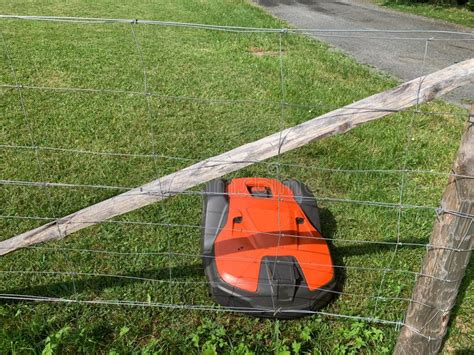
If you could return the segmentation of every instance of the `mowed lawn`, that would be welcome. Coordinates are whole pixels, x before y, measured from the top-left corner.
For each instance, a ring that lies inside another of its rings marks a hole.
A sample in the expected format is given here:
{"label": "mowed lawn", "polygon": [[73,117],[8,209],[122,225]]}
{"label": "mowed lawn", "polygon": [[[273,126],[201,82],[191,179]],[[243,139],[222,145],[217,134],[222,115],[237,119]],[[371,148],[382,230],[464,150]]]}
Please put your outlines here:
{"label": "mowed lawn", "polygon": [[395,9],[399,11],[415,14],[449,22],[472,28],[474,27],[474,10],[469,10],[467,6],[461,5],[456,6],[452,4],[448,5],[443,5],[441,1],[437,4],[423,2],[416,2],[408,0],[375,0],[375,3]]}
{"label": "mowed lawn", "polygon": [[[63,216],[200,160],[289,127],[359,99],[395,86],[398,81],[367,67],[321,43],[290,33],[239,33],[143,24],[85,24],[1,19],[2,36],[0,142],[0,238],[5,239],[45,223],[50,218]],[[192,310],[189,306],[217,307],[209,297],[199,254],[202,185],[192,191],[79,232],[61,241],[23,250],[0,258],[0,294],[28,295],[66,299],[72,302],[0,301],[0,353],[55,352],[170,352],[243,353],[292,352],[337,353],[356,352],[387,353],[392,350],[399,330],[395,326],[319,314],[294,321],[265,320],[217,310]],[[422,113],[407,112],[394,114],[340,136],[331,137],[226,177],[257,176],[298,179],[308,184],[321,202],[323,232],[334,244],[333,252],[342,294],[322,311],[332,314],[402,322],[425,248],[402,246],[396,249],[390,242],[427,243],[434,218],[468,112],[440,101],[419,106]],[[241,26],[282,28],[287,26],[248,2],[235,0],[178,0],[120,4],[115,1],[0,1],[0,12],[6,14],[131,18]],[[455,351],[472,349],[473,290],[469,283],[472,273],[465,280],[446,348]],[[19,182],[57,182],[71,186],[33,186]],[[402,204],[420,208],[404,208],[397,219],[402,186]],[[424,42],[413,42],[413,50],[423,52]],[[150,96],[144,96],[144,71]],[[102,304],[124,301],[129,305]],[[24,85],[20,91],[11,86]]]}

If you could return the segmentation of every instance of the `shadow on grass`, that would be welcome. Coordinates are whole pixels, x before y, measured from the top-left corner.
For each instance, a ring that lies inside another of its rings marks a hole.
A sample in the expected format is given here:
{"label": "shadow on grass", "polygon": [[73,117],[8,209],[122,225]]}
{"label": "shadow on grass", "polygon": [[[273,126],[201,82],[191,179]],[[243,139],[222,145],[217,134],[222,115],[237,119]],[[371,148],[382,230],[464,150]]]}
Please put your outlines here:
{"label": "shadow on grass", "polygon": [[[457,327],[453,324],[458,316],[461,317],[464,315],[466,317],[461,306],[463,305],[469,287],[472,281],[474,271],[472,267],[472,259],[471,259],[466,269],[466,272],[460,286],[456,300],[455,305],[451,313],[450,320],[448,326],[448,334],[444,337],[443,347],[451,336],[453,336],[452,332],[460,326]],[[474,354],[474,346],[472,346],[467,349],[456,350],[454,354]],[[452,340],[451,343],[455,343]]]}
{"label": "shadow on grass", "polygon": [[[54,297],[58,298],[70,296],[76,293],[76,291],[86,290],[89,292],[99,293],[108,288],[118,288],[133,284],[147,282],[146,279],[167,281],[170,277],[170,272],[173,280],[195,278],[204,275],[203,266],[199,263],[190,264],[170,267],[166,266],[155,269],[137,271],[114,276],[100,275],[83,277],[80,275],[75,275],[74,280],[66,281],[61,281],[48,284],[22,288],[8,289],[1,289],[0,293],[7,294],[40,296],[45,297]],[[341,266],[335,268],[337,284],[336,291],[343,291],[346,280],[346,271],[344,267],[344,257],[371,254],[383,252],[391,252],[395,246],[388,244],[349,244],[342,246],[336,248],[332,242],[337,230],[337,223],[332,213],[327,209],[320,210],[322,224],[321,228],[324,236],[331,240],[328,242],[333,260],[334,265]],[[22,302],[16,301],[4,300],[0,302]],[[418,242],[423,243],[421,240],[411,240],[411,242]]]}
{"label": "shadow on grass", "polygon": [[[70,275],[72,279],[68,281],[61,281],[48,284],[22,288],[0,290],[0,294],[25,295],[60,298],[74,295],[76,291],[80,292],[84,290],[91,292],[98,293],[108,288],[113,288],[115,289],[137,283],[152,282],[146,280],[161,280],[168,281],[171,273],[173,280],[203,275],[203,270],[201,264],[190,264],[181,266],[167,267],[163,267],[155,269],[138,271],[119,275],[102,275],[82,277],[81,275]],[[5,300],[9,302],[20,302],[16,300]]]}
{"label": "shadow on grass", "polygon": [[[322,208],[320,210],[321,230],[324,237],[329,239],[328,244],[330,250],[334,265],[338,265],[342,267],[335,268],[336,280],[336,286],[335,291],[342,292],[345,284],[346,278],[346,271],[344,267],[343,256],[345,255],[335,248],[333,241],[335,235],[337,230],[337,224],[333,214],[328,209]],[[341,295],[335,294],[331,301],[333,302]]]}

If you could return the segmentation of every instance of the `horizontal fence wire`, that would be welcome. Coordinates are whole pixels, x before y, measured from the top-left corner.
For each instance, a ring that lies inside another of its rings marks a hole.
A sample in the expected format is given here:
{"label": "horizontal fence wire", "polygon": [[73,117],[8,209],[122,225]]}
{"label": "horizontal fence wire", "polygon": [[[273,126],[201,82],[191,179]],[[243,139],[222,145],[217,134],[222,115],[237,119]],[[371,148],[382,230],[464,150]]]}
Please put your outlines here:
{"label": "horizontal fence wire", "polygon": [[[147,97],[157,97],[162,99],[175,100],[180,100],[202,102],[212,104],[227,105],[246,104],[272,106],[283,106],[292,108],[333,110],[341,108],[339,106],[329,105],[318,103],[307,103],[307,104],[287,102],[283,102],[268,100],[243,99],[208,98],[202,97],[175,95],[167,95],[158,93],[148,90],[147,92],[126,90],[121,89],[93,88],[67,87],[37,86],[33,85],[0,84],[0,89],[22,89],[46,91],[69,92],[80,93],[133,95]],[[463,120],[465,119],[465,113],[445,112],[433,112],[429,111],[405,109],[406,110],[396,110],[379,107],[356,107],[353,106],[349,107],[344,107],[344,110],[355,112],[361,111],[364,112],[387,112],[391,113],[406,112],[414,112],[428,115],[437,116],[458,117]]]}
{"label": "horizontal fence wire", "polygon": [[[154,114],[150,102],[150,97],[225,105],[267,105],[281,108],[279,132],[284,130],[286,108],[333,110],[340,107],[316,103],[288,103],[285,97],[285,71],[282,58],[284,37],[290,33],[323,37],[346,38],[361,38],[368,40],[424,41],[425,49],[421,77],[426,63],[429,43],[436,41],[474,41],[474,33],[458,31],[416,30],[337,29],[267,28],[215,25],[139,19],[121,19],[73,17],[1,15],[0,20],[17,20],[88,24],[127,24],[131,26],[136,51],[140,57],[144,89],[139,91],[108,88],[64,87],[25,85],[18,82],[0,84],[0,89],[21,91],[30,90],[58,93],[128,95],[146,98],[151,138],[155,142],[153,127]],[[148,86],[148,74],[140,42],[136,33],[136,25],[146,25],[239,33],[273,33],[279,35],[280,76],[282,93],[281,100],[234,99],[171,95],[151,91]],[[273,308],[274,314],[291,314],[295,312],[390,325],[398,329],[403,326],[431,342],[440,338],[424,334],[424,328],[416,329],[401,320],[389,320],[376,316],[380,305],[386,302],[416,303],[435,311],[435,315],[449,313],[452,309],[444,309],[406,297],[383,295],[386,274],[403,274],[416,280],[421,277],[447,283],[458,283],[462,280],[425,274],[392,265],[400,248],[424,248],[428,250],[446,250],[452,252],[472,252],[472,249],[454,248],[419,242],[403,241],[410,238],[402,234],[400,226],[403,210],[430,210],[434,216],[446,213],[457,217],[474,219],[473,215],[436,206],[411,204],[404,202],[406,176],[416,174],[446,178],[454,177],[470,179],[474,177],[455,173],[407,168],[414,116],[427,115],[435,117],[458,117],[465,120],[465,114],[454,112],[431,112],[420,110],[417,103],[415,108],[402,111],[412,114],[402,163],[399,169],[357,169],[325,167],[281,162],[279,153],[276,162],[244,161],[221,161],[211,158],[206,162],[217,166],[224,164],[259,164],[277,168],[275,175],[279,180],[282,166],[338,174],[388,174],[401,176],[399,201],[395,203],[382,201],[361,200],[320,195],[316,196],[319,202],[351,204],[392,209],[398,212],[396,240],[370,240],[333,237],[320,237],[326,241],[332,243],[366,244],[393,247],[393,253],[388,264],[384,266],[332,265],[336,270],[366,271],[372,274],[382,273],[381,283],[373,294],[321,288],[316,289],[342,297],[375,300],[375,308],[371,317],[333,312]],[[109,299],[82,299],[76,288],[80,277],[121,279],[132,281],[169,284],[171,297],[171,284],[202,286],[220,284],[209,280],[178,280],[172,278],[172,269],[169,263],[169,279],[138,276],[148,271],[130,274],[53,270],[27,270],[11,267],[0,271],[0,275],[70,276],[74,285],[74,298],[20,294],[1,290],[0,299],[7,301],[19,301],[143,307],[202,311],[256,313],[268,312],[267,308],[251,307],[224,307],[201,304],[186,304],[175,302],[165,303],[148,301]],[[119,158],[154,159],[155,171],[159,176],[158,158],[194,163],[203,160],[157,153],[155,145],[152,153],[145,153],[89,150],[71,147],[66,148],[43,145],[35,139],[34,132],[30,131],[31,145],[10,144],[1,141],[0,149],[14,151],[34,151],[41,174],[40,152]],[[25,187],[109,190],[125,191],[126,195],[113,198],[127,198],[140,195],[151,195],[162,199],[176,195],[205,197],[206,193],[201,191],[170,189],[165,186],[150,190],[138,187],[28,180],[0,179],[0,185]],[[144,248],[132,251],[56,246],[29,246],[25,248],[43,253],[57,252],[63,255],[69,268],[74,268],[70,253],[82,253],[118,257],[159,256],[182,259],[186,258],[213,259],[217,257],[199,253],[172,251],[168,237],[168,251],[151,251]],[[126,226],[141,226],[190,229],[202,233],[203,225],[173,223],[139,220],[70,220],[66,217],[58,218],[53,206],[51,195],[47,191],[51,216],[20,215],[1,212],[0,220],[42,221],[58,225],[65,224],[114,224]],[[281,231],[272,233],[241,229],[243,233],[257,234],[262,238],[271,238],[278,241],[277,249],[283,238],[314,239],[314,236],[289,234]],[[382,107],[348,107],[348,114],[365,111],[396,113],[400,110],[389,110]],[[250,257],[221,256],[223,260],[239,261],[249,263],[256,262]],[[301,262],[300,266],[327,267],[327,263]],[[293,198],[288,195],[278,195],[278,203]],[[226,196],[248,196],[236,193],[225,193]],[[429,240],[426,235],[420,240]],[[285,261],[277,261],[282,263],[293,264]],[[305,285],[299,285],[303,288],[310,288]],[[222,231],[232,230],[224,227]]]}
{"label": "horizontal fence wire", "polygon": [[[7,294],[0,294],[0,299],[22,301],[70,303],[104,305],[143,307],[153,307],[174,309],[183,310],[193,310],[219,312],[241,312],[247,314],[258,314],[266,311],[266,309],[255,307],[250,308],[240,307],[225,308],[216,306],[215,307],[202,305],[186,304],[186,305],[151,302],[130,301],[116,300],[85,300],[38,296]],[[429,341],[435,341],[444,337],[433,337],[425,335],[419,330],[401,321],[394,321],[376,318],[327,312],[323,311],[305,310],[298,311],[292,310],[279,310],[275,313],[290,314],[297,312],[308,315],[318,315],[335,318],[348,319],[395,326],[398,329],[403,326],[408,328],[413,332],[421,336]]]}
{"label": "horizontal fence wire", "polygon": [[[406,274],[418,277],[422,277],[446,283],[456,283],[461,281],[463,279],[448,279],[403,269],[398,269],[374,267],[354,266],[331,264],[331,266],[337,269],[343,269],[363,271],[377,272],[399,274]],[[150,253],[145,254],[139,253],[138,254],[132,253],[123,255],[153,255],[189,257],[198,258],[214,259],[217,257],[203,254],[184,253],[174,252],[162,252],[162,254],[155,253],[156,254]],[[254,262],[256,259],[245,257],[231,257],[223,256],[218,258],[227,261]],[[70,251],[90,252],[92,249],[85,249],[75,248],[71,249],[67,248],[47,248],[45,250]],[[327,267],[328,264],[317,263],[313,262],[299,262],[300,266],[321,267]],[[278,261],[278,264],[288,264],[293,265],[293,262]],[[42,247],[26,247],[33,249],[42,250]],[[110,255],[122,255],[117,252],[111,252]],[[4,271],[0,271],[0,273],[4,272],[8,272],[8,270]],[[75,274],[78,272],[71,272],[71,274]],[[282,238],[284,236],[276,236]],[[205,282],[209,284],[209,281]]]}
{"label": "horizontal fence wire", "polygon": [[[131,196],[139,196],[144,195],[165,198],[176,195],[200,196],[204,196],[208,193],[202,191],[186,190],[175,190],[167,189],[162,187],[162,190],[149,190],[145,188],[138,188],[103,185],[73,184],[63,183],[43,182],[4,180],[0,180],[0,185],[21,186],[48,187],[71,188],[81,188],[115,190],[124,190],[129,192],[127,194],[114,196],[115,199],[123,198],[127,199]],[[316,197],[319,201],[339,203],[345,203],[370,206],[386,208],[403,209],[421,209],[437,211],[439,207],[426,205],[403,204],[386,202],[358,200],[352,199],[331,197],[321,196]],[[243,197],[248,197],[248,194],[242,193],[216,193],[212,194],[217,196],[221,195]],[[285,195],[281,194],[278,199],[285,200],[291,200],[294,195]],[[301,197],[301,201],[312,201],[311,197]]]}
{"label": "horizontal fence wire", "polygon": [[[0,299],[20,300],[47,302],[56,302],[75,303],[92,304],[115,305],[131,306],[154,307],[178,309],[225,312],[231,312],[260,313],[265,310],[260,308],[234,307],[232,309],[228,309],[216,306],[215,307],[202,305],[190,305],[168,304],[152,302],[127,301],[115,300],[83,300],[47,297],[23,295],[5,294],[0,294]],[[302,312],[309,315],[313,314],[317,314],[331,317],[352,319],[377,323],[400,326],[405,325],[400,322],[367,317],[338,314],[334,313],[319,311],[312,311],[306,310]],[[281,312],[289,313],[293,313],[296,311],[288,310],[281,310]]]}
{"label": "horizontal fence wire", "polygon": [[[60,219],[50,217],[32,216],[6,215],[0,215],[0,219],[9,219],[32,220],[54,222],[58,223],[81,224],[118,224],[127,225],[150,226],[157,226],[173,228],[188,228],[201,230],[205,228],[200,225],[182,224],[172,223],[156,222],[121,220],[115,220],[111,219],[107,220],[92,220],[70,221],[66,219],[63,223]],[[394,246],[421,247],[429,249],[442,249],[457,252],[469,252],[473,249],[468,249],[452,248],[444,246],[439,246],[427,243],[419,243],[400,241],[393,242],[381,240],[382,241],[353,239],[323,237],[325,241],[353,243],[372,244],[389,245]],[[280,236],[288,238],[309,239],[315,238],[302,235],[296,236],[292,234],[272,232],[263,232],[241,228],[240,231],[251,234],[258,234],[262,236],[276,237]],[[134,255],[147,254],[147,252],[130,252],[129,255]],[[223,227],[221,231],[230,231],[230,229]],[[73,252],[81,249],[71,249]],[[104,251],[98,250],[97,252],[106,252]],[[197,254],[194,256],[203,256]],[[68,248],[63,249],[68,251]],[[83,251],[90,251],[87,249]]]}
{"label": "horizontal fence wire", "polygon": [[[75,154],[92,155],[114,157],[139,158],[157,158],[181,161],[192,163],[197,163],[205,159],[190,158],[166,155],[158,153],[148,153],[150,154],[129,152],[97,151],[68,148],[41,146],[35,146],[8,144],[0,144],[0,149],[44,151]],[[397,174],[401,173],[414,174],[420,174],[442,176],[447,178],[451,177],[456,177],[468,179],[474,178],[474,176],[454,173],[456,172],[443,172],[431,170],[413,169],[372,169],[342,168],[334,168],[283,162],[278,162],[279,166],[303,169],[307,169],[316,171],[336,173],[363,174]],[[230,163],[247,163],[273,167],[278,163],[272,162],[249,160],[244,160],[236,161],[228,160],[224,161],[212,158],[208,158],[209,162],[229,164]],[[117,186],[118,189],[131,189],[134,187],[121,187]]]}
{"label": "horizontal fence wire", "polygon": [[[382,33],[405,34],[425,34],[438,35],[442,34],[451,35],[450,38],[437,38],[432,36],[419,38],[409,37],[405,38],[395,37],[378,38],[376,39],[415,40],[474,40],[474,33],[459,31],[435,30],[409,30],[387,29],[330,29],[324,28],[320,29],[314,28],[305,29],[301,28],[263,28],[253,27],[231,26],[213,25],[193,23],[139,19],[123,19],[103,18],[81,17],[34,16],[6,15],[0,15],[0,19],[8,19],[38,21],[65,22],[75,23],[106,24],[116,23],[154,25],[169,27],[181,27],[193,29],[199,29],[243,33],[287,33],[291,32],[296,33],[343,33],[347,39],[349,33]],[[467,38],[457,38],[451,36],[453,35],[465,36]]]}
{"label": "horizontal fence wire", "polygon": [[[227,283],[223,281],[199,281],[189,280],[181,281],[177,280],[159,279],[147,277],[92,272],[60,271],[30,270],[0,270],[0,274],[29,274],[42,275],[65,276],[82,276],[114,278],[137,281],[141,281],[159,283],[191,284],[200,285],[224,285]],[[340,296],[375,299],[377,300],[390,302],[391,301],[414,302],[422,306],[442,312],[450,311],[450,309],[443,309],[437,308],[432,305],[418,301],[413,300],[409,298],[384,296],[376,296],[368,294],[344,292],[322,287],[318,287],[310,290],[317,290],[322,291]],[[259,278],[255,281],[268,282],[268,279]],[[293,285],[284,283],[279,283],[279,286],[291,286]],[[309,286],[305,285],[301,285],[300,288],[309,289]]]}

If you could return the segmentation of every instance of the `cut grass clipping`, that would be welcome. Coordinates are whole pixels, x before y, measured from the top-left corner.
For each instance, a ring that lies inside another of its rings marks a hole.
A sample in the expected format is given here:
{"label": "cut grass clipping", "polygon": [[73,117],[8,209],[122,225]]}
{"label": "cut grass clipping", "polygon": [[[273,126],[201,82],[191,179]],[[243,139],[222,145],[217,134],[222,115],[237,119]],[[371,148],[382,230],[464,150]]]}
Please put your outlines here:
{"label": "cut grass clipping", "polygon": [[[282,129],[326,112],[396,85],[396,81],[361,65],[322,44],[297,35],[286,34],[281,38],[285,101],[293,104],[281,107],[280,34],[243,34],[181,28],[137,25],[135,29],[146,67],[149,90],[160,95],[151,97],[115,92],[78,92],[25,88],[21,90],[26,116],[22,110],[18,90],[1,87],[0,164],[1,180],[46,181],[85,185],[136,186],[189,165],[191,161],[203,159]],[[399,203],[402,174],[379,171],[406,168],[403,204],[437,206],[446,181],[446,176],[418,172],[427,170],[448,173],[459,141],[466,112],[440,101],[420,106],[427,114],[399,113],[334,138],[326,139],[280,157],[281,169],[263,162],[227,177],[252,176],[295,178],[307,183],[321,201],[323,233],[334,240],[335,264],[346,266],[338,274],[344,292],[324,312],[401,321],[407,306],[407,301],[379,301],[376,308],[374,296],[409,298],[415,280],[411,272],[418,272],[425,249],[400,246],[395,254],[393,245],[360,243],[356,241],[395,241],[397,237],[397,209],[332,201],[342,199]],[[83,352],[115,352],[150,351],[243,353],[248,352],[391,352],[399,331],[392,326],[317,315],[290,322],[257,319],[224,312],[149,307],[63,303],[2,302],[0,306],[0,352],[46,351]],[[69,239],[18,252],[0,259],[0,293],[46,296],[82,301],[116,300],[212,307],[199,256],[200,233],[201,201],[200,194],[184,194],[119,218],[121,222],[140,221],[154,224],[106,223],[81,231]],[[6,53],[15,67],[18,82],[26,86],[108,89],[144,92],[143,67],[129,24],[82,24],[1,20],[5,43],[0,70],[1,84],[16,84]],[[287,27],[245,1],[193,1],[185,0],[127,5],[109,1],[31,2],[3,3],[1,13],[46,14],[62,16],[133,17],[259,27]],[[84,187],[71,188],[0,185],[1,216],[60,217],[116,194],[122,190]],[[434,218],[434,211],[423,209],[403,209],[399,233],[404,242],[427,243]],[[448,346],[460,350],[471,346],[470,324],[473,306],[465,301],[458,306]],[[44,220],[0,218],[2,239],[43,224]],[[4,145],[40,146],[101,152],[131,153],[136,155],[103,155],[53,150],[11,149]],[[380,289],[383,271],[393,257],[391,268],[402,272],[387,273]],[[460,300],[472,298],[472,287],[465,286]],[[412,48],[424,52],[423,41]],[[357,169],[376,171],[359,173]],[[120,274],[128,278],[108,277]]]}

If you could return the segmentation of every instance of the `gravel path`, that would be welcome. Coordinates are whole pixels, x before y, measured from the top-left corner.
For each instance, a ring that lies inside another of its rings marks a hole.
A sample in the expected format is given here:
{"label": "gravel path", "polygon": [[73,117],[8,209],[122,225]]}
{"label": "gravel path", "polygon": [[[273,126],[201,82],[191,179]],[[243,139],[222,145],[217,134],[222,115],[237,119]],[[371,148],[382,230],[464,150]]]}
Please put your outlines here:
{"label": "gravel path", "polygon": [[[431,33],[427,34],[375,33],[329,33],[338,37],[327,37],[320,34],[311,35],[326,42],[352,56],[362,63],[368,64],[385,71],[403,80],[409,80],[419,76],[423,73],[429,73],[474,56],[474,30],[418,16],[398,12],[371,4],[367,1],[269,0],[252,0],[257,4],[265,8],[272,14],[285,20],[294,26],[300,28],[348,29],[403,30],[427,30],[460,31],[468,33],[463,35]],[[448,100],[465,106],[474,99],[474,84],[467,87],[461,88],[449,95]],[[423,69],[423,63],[426,41],[422,40],[395,40],[394,37],[417,37],[450,39],[441,41],[429,41],[427,58]],[[358,36],[362,38],[344,38],[344,36]],[[367,37],[384,37],[384,39],[371,39]],[[471,38],[471,41],[463,41],[459,39]]]}

